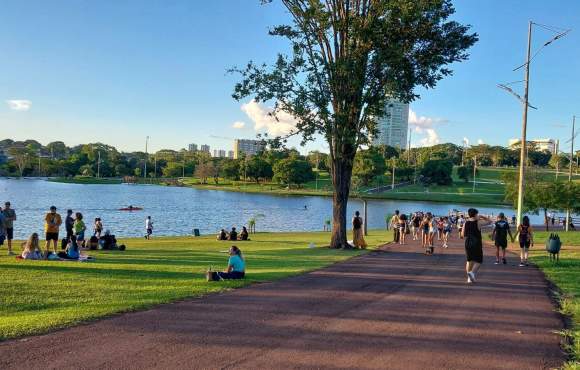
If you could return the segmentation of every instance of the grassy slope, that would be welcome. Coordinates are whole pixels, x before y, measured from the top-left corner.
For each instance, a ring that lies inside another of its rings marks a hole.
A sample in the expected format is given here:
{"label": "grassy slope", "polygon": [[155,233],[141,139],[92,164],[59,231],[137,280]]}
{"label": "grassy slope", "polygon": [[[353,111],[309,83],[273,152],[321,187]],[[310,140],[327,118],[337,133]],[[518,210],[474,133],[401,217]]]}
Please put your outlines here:
{"label": "grassy slope", "polygon": [[[232,243],[214,241],[213,237],[189,238],[159,238],[149,241],[142,239],[132,239],[121,241],[129,247],[126,252],[88,251],[97,259],[92,262],[17,261],[14,257],[0,255],[0,269],[2,276],[0,283],[0,340],[10,338],[41,333],[119,312],[143,309],[154,305],[242,286],[258,281],[270,281],[322,267],[362,253],[358,251],[340,251],[323,248],[308,249],[309,242],[313,242],[319,247],[328,243],[330,233],[265,233],[252,236],[253,241],[237,243],[244,253],[247,260],[248,278],[244,281],[216,283],[206,283],[204,273],[208,266],[224,268],[227,261],[225,252]],[[373,231],[368,238],[369,245],[379,245],[389,240],[390,233]]]}
{"label": "grassy slope", "polygon": [[571,362],[567,368],[580,368],[580,258],[580,232],[559,233],[563,246],[560,256],[560,260],[559,264],[555,264],[549,260],[544,245],[549,233],[545,232],[535,232],[535,238],[536,246],[532,250],[532,261],[540,267],[551,281],[558,285],[565,295],[562,301],[562,307],[564,313],[573,317],[575,327],[570,334],[574,339],[574,346],[569,350],[574,354],[576,362]]}

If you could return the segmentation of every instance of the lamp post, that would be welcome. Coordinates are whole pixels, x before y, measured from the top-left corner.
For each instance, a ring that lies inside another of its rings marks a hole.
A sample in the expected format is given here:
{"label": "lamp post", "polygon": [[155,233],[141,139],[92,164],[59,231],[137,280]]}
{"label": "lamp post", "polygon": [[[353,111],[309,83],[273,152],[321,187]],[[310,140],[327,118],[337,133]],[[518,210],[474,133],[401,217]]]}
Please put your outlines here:
{"label": "lamp post", "polygon": [[[571,146],[569,165],[569,175],[568,182],[571,183],[572,181],[572,174],[573,160],[574,150],[575,128],[575,114],[573,117],[572,125]],[[569,227],[571,214],[570,213],[570,209],[567,209],[566,214],[566,223],[565,230],[569,232]]]}
{"label": "lamp post", "polygon": [[147,170],[148,152],[148,146],[149,136],[146,136],[145,151],[145,155],[144,172],[144,178],[147,178]]}

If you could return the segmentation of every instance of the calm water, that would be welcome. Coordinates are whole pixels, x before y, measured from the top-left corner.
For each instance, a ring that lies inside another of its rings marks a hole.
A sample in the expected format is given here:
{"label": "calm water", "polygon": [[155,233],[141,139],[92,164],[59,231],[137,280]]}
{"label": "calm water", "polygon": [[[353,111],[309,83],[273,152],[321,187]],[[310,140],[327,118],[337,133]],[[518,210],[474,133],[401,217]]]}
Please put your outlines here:
{"label": "calm water", "polygon": [[[105,228],[120,236],[143,236],[145,216],[152,215],[156,235],[190,235],[193,228],[199,228],[202,234],[214,233],[221,228],[246,225],[249,219],[258,214],[265,215],[257,220],[257,231],[303,231],[322,230],[324,220],[331,217],[331,200],[323,197],[280,196],[201,190],[186,188],[139,185],[84,185],[55,183],[39,180],[0,179],[0,203],[9,200],[16,211],[18,220],[15,225],[15,237],[21,239],[33,232],[42,232],[44,213],[54,204],[63,218],[69,208],[83,213],[88,229],[92,230],[92,221],[96,217],[102,218]],[[465,205],[407,201],[369,200],[368,218],[369,228],[380,228],[385,226],[384,216],[398,209],[406,213],[418,210],[432,211],[436,214],[445,214],[451,209],[466,210]],[[513,213],[509,208],[477,207],[483,213],[497,213],[503,210],[508,216]],[[362,210],[362,202],[353,199],[349,204],[349,216],[356,210]],[[128,205],[143,207],[145,211],[125,212],[117,210]]]}

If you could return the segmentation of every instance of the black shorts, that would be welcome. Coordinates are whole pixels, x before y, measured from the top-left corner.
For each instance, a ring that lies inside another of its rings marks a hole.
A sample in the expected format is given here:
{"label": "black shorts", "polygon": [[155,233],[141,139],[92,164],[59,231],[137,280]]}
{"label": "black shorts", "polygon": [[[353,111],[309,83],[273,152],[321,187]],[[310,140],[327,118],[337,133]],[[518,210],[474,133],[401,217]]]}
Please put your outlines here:
{"label": "black shorts", "polygon": [[55,240],[53,241],[58,241],[59,239],[59,235],[58,233],[48,232],[46,234],[46,241]]}
{"label": "black shorts", "polygon": [[473,247],[469,248],[467,247],[465,248],[467,261],[469,262],[471,261],[476,262],[481,264],[483,261],[483,249],[481,245],[480,243],[480,245]]}
{"label": "black shorts", "polygon": [[524,248],[528,249],[530,248],[530,244],[531,244],[530,240],[521,240],[519,241],[520,247],[520,248]]}
{"label": "black shorts", "polygon": [[499,248],[506,249],[507,247],[507,240],[496,240],[495,242],[495,246]]}
{"label": "black shorts", "polygon": [[151,235],[153,231],[152,229],[148,229],[146,230],[147,234],[147,235]]}
{"label": "black shorts", "polygon": [[6,239],[9,240],[13,240],[14,230],[13,228],[6,228]]}

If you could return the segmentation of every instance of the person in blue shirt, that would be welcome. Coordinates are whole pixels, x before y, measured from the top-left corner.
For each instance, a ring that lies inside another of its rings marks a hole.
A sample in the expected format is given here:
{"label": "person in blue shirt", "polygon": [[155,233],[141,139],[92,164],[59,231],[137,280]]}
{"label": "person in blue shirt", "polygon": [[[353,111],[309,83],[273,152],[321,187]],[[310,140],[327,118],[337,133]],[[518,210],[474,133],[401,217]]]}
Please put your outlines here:
{"label": "person in blue shirt", "polygon": [[64,252],[59,252],[58,255],[61,259],[74,260],[78,260],[80,256],[80,249],[77,243],[76,237],[75,235],[71,235],[70,240]]}
{"label": "person in blue shirt", "polygon": [[230,256],[228,262],[228,266],[227,271],[218,273],[220,279],[243,279],[245,276],[245,262],[241,250],[236,246],[232,246],[229,251]]}

